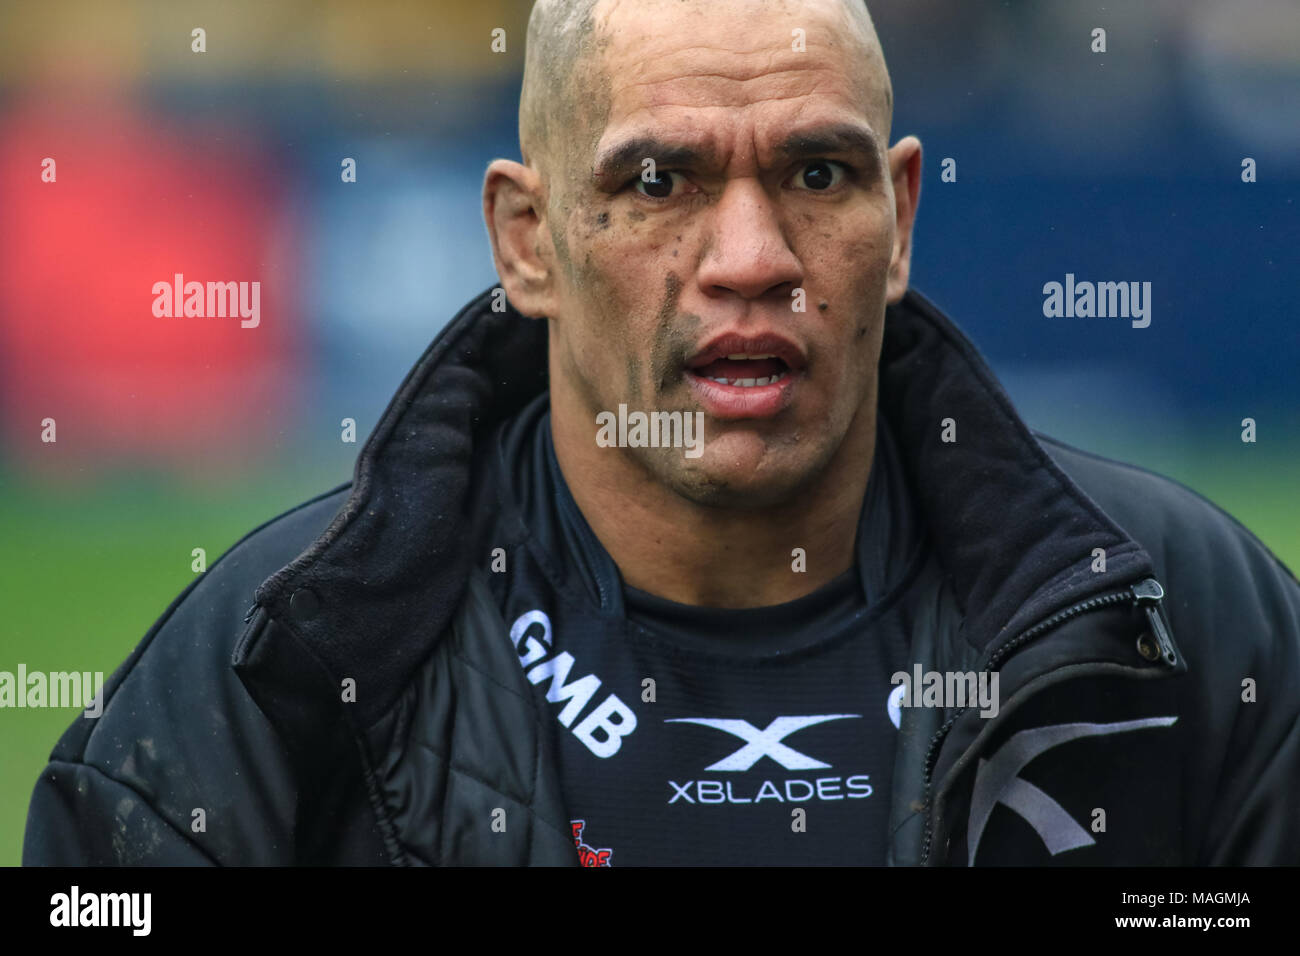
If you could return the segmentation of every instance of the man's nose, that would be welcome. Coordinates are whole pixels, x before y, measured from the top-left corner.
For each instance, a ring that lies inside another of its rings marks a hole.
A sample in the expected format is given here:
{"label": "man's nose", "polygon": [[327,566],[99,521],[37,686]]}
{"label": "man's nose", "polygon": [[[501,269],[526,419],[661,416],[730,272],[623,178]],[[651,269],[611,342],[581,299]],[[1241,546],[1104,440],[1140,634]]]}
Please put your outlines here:
{"label": "man's nose", "polygon": [[709,246],[701,263],[699,279],[702,289],[709,295],[724,295],[731,293],[747,300],[769,296],[789,297],[793,289],[801,284],[803,277],[802,265],[783,234],[778,207],[756,179],[730,181],[711,212]]}

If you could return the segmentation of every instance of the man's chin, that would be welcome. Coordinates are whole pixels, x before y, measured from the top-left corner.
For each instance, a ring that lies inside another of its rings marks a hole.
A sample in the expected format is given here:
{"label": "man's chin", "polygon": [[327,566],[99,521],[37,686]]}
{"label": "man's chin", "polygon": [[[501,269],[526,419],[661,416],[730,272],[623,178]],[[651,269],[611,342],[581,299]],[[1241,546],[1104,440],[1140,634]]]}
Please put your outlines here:
{"label": "man's chin", "polygon": [[702,506],[738,510],[765,510],[789,504],[805,491],[812,479],[811,468],[776,464],[761,457],[739,456],[706,446],[701,456],[692,460],[678,455],[670,459],[661,457],[655,464],[654,471],[657,479],[680,497]]}

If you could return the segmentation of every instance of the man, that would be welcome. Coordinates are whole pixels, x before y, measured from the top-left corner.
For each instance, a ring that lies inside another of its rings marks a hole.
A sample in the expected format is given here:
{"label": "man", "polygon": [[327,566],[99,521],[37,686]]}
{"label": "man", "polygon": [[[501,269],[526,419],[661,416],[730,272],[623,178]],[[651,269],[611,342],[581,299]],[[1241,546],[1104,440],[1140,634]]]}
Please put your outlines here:
{"label": "man", "polygon": [[500,284],[462,308],[412,371],[361,454],[353,481],[255,530],[180,596],[110,683],[103,717],[78,721],[59,743],[33,797],[24,853],[29,863],[670,864],[1300,863],[1300,584],[1256,539],[1211,504],[1168,480],[1031,435],[971,344],[932,304],[906,288],[922,156],[912,136],[888,146],[893,94],[867,11],[851,0],[770,4],[542,0],[530,21],[520,125],[522,163],[492,162],[483,205]]}

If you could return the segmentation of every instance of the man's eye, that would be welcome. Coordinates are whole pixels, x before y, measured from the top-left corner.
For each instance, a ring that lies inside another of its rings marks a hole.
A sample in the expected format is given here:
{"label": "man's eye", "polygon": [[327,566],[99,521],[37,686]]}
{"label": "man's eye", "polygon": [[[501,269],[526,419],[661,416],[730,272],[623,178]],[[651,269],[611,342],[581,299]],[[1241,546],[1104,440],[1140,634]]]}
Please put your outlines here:
{"label": "man's eye", "polygon": [[681,174],[670,171],[657,171],[657,177],[647,180],[639,175],[633,182],[633,186],[645,196],[652,199],[661,200],[669,198],[673,193],[673,176]]}
{"label": "man's eye", "polygon": [[802,186],[814,191],[828,191],[840,185],[847,172],[847,167],[838,162],[827,160],[815,160],[806,164],[795,177],[796,188]]}
{"label": "man's eye", "polygon": [[[797,188],[805,188],[812,191],[830,191],[840,186],[850,171],[848,167],[838,161],[816,160],[805,164],[794,179]],[[660,170],[655,178],[649,180],[637,175],[630,184],[645,197],[663,202],[682,190],[674,188],[674,177],[682,177],[681,173],[670,170]]]}

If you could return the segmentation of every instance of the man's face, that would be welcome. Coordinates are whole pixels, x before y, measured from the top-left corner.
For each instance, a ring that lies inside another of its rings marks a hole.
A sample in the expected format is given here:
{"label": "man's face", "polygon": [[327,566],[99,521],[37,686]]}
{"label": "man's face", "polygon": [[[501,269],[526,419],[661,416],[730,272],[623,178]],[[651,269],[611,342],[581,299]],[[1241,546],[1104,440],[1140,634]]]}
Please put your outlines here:
{"label": "man's face", "polygon": [[[896,251],[895,203],[885,141],[889,119],[877,63],[870,63],[838,3],[782,6],[755,3],[667,4],[639,2],[610,8],[602,57],[609,113],[590,155],[571,150],[566,169],[551,170],[564,195],[550,198],[549,226],[563,268],[550,325],[553,368],[587,412],[593,442],[599,411],[703,412],[703,455],[688,458],[681,448],[609,448],[606,453],[631,455],[659,481],[691,501],[727,507],[767,507],[787,501],[824,471],[859,416],[874,415],[874,388],[886,300],[903,294],[887,282]],[[795,27],[804,30],[806,50],[793,50]],[[646,159],[655,163],[650,183],[642,179]]]}

